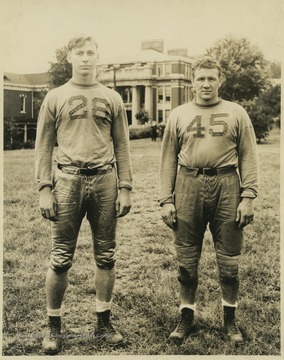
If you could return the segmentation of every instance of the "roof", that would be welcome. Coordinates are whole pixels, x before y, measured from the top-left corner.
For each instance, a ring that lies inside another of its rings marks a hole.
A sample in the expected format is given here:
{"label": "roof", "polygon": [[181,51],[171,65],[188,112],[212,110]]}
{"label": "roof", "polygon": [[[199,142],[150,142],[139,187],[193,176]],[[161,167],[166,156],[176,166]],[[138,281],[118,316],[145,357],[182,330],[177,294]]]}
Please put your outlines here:
{"label": "roof", "polygon": [[48,73],[25,74],[7,73],[5,71],[4,76],[4,85],[13,85],[34,86],[46,86],[48,83]]}
{"label": "roof", "polygon": [[158,51],[150,49],[149,49],[141,51],[135,54],[125,54],[121,56],[117,56],[114,58],[104,59],[101,61],[101,65],[114,64],[124,64],[152,62],[182,61],[188,63],[192,63],[192,59],[188,57],[174,55],[170,55],[162,53]]}

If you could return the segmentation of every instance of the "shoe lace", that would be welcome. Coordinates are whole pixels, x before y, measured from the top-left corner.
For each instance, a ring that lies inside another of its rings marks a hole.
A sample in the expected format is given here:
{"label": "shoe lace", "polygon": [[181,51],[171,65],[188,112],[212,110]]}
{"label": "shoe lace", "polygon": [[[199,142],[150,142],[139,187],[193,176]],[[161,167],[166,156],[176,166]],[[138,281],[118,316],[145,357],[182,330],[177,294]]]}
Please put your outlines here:
{"label": "shoe lace", "polygon": [[112,321],[102,322],[104,321],[100,322],[98,328],[99,332],[111,334],[114,333],[116,333],[116,331],[113,326],[111,322]]}
{"label": "shoe lace", "polygon": [[50,337],[52,338],[56,338],[60,337],[61,333],[61,327],[59,322],[50,321],[49,323],[50,327]]}
{"label": "shoe lace", "polygon": [[176,331],[179,332],[184,333],[182,332],[187,332],[189,330],[190,326],[190,325],[187,320],[188,319],[181,318],[176,328]]}
{"label": "shoe lace", "polygon": [[239,334],[240,332],[238,327],[235,321],[231,321],[227,326],[228,332],[232,333],[233,334]]}
{"label": "shoe lace", "polygon": [[116,331],[111,322],[110,321],[107,325],[107,331],[109,334],[113,334],[117,332]]}

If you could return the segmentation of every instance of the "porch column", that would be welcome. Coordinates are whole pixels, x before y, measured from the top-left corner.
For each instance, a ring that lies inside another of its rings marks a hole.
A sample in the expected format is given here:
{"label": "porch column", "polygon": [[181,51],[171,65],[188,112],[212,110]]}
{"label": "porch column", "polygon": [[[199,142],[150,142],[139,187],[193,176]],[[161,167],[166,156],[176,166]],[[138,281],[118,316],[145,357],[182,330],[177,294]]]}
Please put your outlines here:
{"label": "porch column", "polygon": [[150,118],[151,119],[153,119],[153,109],[152,88],[149,86],[145,86],[145,110],[149,112]]}
{"label": "porch column", "polygon": [[137,125],[138,123],[138,122],[135,116],[139,109],[138,108],[138,99],[137,88],[138,87],[134,86],[132,88],[132,125]]}
{"label": "porch column", "polygon": [[25,124],[24,127],[24,142],[26,145],[28,137],[27,136],[27,124]]}

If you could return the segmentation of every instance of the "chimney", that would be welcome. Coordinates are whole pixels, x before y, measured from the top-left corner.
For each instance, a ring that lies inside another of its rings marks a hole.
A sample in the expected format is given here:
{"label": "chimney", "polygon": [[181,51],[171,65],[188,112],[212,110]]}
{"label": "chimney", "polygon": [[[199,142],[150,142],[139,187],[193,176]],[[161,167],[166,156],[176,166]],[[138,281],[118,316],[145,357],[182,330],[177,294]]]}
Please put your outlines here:
{"label": "chimney", "polygon": [[159,52],[164,53],[164,40],[143,40],[141,46],[141,50],[146,50],[151,49]]}

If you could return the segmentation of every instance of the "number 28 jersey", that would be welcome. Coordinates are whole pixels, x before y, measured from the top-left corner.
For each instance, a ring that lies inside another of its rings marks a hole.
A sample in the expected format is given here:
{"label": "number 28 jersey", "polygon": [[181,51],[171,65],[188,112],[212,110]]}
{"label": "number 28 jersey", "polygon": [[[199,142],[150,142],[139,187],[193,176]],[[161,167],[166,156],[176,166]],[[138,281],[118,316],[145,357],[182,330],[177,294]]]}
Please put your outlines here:
{"label": "number 28 jersey", "polygon": [[51,184],[52,157],[55,140],[57,141],[58,147],[55,159],[59,164],[94,168],[105,166],[116,162],[118,172],[119,186],[132,185],[132,173],[130,161],[129,135],[127,118],[122,99],[118,93],[98,83],[91,85],[78,85],[71,80],[64,85],[50,91],[46,96],[41,107],[38,121],[35,153],[36,179],[39,187],[46,184]]}
{"label": "number 28 jersey", "polygon": [[243,191],[242,196],[253,197],[257,196],[257,180],[258,170],[256,148],[256,140],[254,130],[252,124],[248,115],[244,108],[237,104],[220,99],[217,104],[209,106],[200,106],[193,102],[179,106],[172,111],[167,123],[164,135],[161,162],[162,196],[166,196],[173,192],[177,168],[178,165],[193,168],[216,168],[233,166],[239,169]]}

